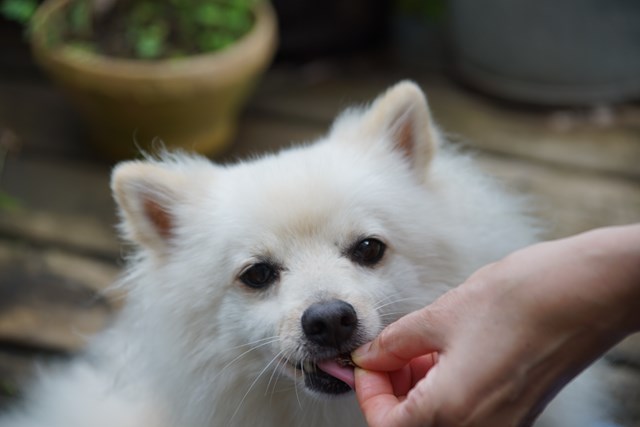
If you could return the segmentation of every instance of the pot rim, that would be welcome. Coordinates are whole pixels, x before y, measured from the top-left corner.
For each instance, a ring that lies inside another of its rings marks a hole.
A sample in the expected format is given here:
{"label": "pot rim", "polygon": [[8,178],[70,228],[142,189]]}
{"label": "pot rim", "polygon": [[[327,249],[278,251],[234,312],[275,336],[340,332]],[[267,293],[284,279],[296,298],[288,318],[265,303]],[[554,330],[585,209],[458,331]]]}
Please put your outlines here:
{"label": "pot rim", "polygon": [[150,75],[155,79],[165,79],[193,75],[210,75],[214,73],[231,76],[248,73],[250,69],[260,68],[266,65],[275,49],[277,40],[275,12],[268,1],[258,1],[255,7],[255,23],[250,31],[230,46],[218,52],[203,53],[176,59],[144,60],[111,57],[90,52],[79,53],[74,49],[62,44],[53,48],[47,46],[45,28],[48,20],[68,4],[71,0],[47,0],[39,8],[34,16],[34,24],[30,40],[36,58],[44,62],[51,62],[71,71],[88,73],[97,77],[131,79],[148,79]]}

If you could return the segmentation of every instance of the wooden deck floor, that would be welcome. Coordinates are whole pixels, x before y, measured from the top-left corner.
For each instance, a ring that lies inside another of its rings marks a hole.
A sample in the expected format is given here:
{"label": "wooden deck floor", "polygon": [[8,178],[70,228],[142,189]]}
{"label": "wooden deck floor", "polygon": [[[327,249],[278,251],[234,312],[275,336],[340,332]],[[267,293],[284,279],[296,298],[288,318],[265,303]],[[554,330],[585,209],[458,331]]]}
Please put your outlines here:
{"label": "wooden deck floor", "polygon": [[[640,104],[631,104],[564,111],[533,109],[496,101],[463,88],[438,73],[409,70],[378,58],[368,58],[297,66],[279,66],[269,71],[245,112],[235,146],[220,159],[229,160],[310,140],[324,132],[332,119],[343,107],[369,100],[402,77],[414,79],[426,90],[437,121],[454,140],[462,141],[477,152],[479,162],[515,190],[533,196],[536,213],[548,227],[547,238],[565,236],[595,227],[640,221]],[[100,329],[118,307],[120,299],[96,294],[111,282],[120,268],[120,247],[114,231],[114,208],[108,188],[109,166],[83,144],[85,138],[80,121],[60,93],[42,80],[15,78],[0,78],[0,125],[11,127],[21,140],[21,149],[8,156],[0,185],[20,203],[18,209],[0,212],[0,394],[10,398],[19,388],[18,384],[31,370],[31,362],[37,358],[63,357],[81,347],[84,335]],[[614,351],[609,359],[611,373],[607,380],[615,385],[617,399],[623,404],[617,416],[626,427],[640,427],[640,341],[636,336]]]}

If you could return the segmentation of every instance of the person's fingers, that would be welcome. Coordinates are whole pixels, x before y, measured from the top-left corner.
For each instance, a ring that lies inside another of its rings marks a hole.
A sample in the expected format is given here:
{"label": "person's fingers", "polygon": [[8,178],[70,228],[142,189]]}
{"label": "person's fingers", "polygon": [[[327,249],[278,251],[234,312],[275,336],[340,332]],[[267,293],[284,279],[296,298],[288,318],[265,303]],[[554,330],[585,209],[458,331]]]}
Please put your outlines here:
{"label": "person's fingers", "polygon": [[370,427],[381,427],[385,425],[386,414],[390,412],[392,408],[396,407],[400,402],[394,393],[394,388],[389,373],[381,372],[366,371],[359,368],[355,368],[355,380],[356,384],[355,391],[360,406]]}
{"label": "person's fingers", "polygon": [[[430,412],[433,408],[431,400],[423,398],[427,396],[425,391],[419,391],[415,389],[409,390],[413,399],[409,399],[404,395],[396,395],[395,384],[393,384],[393,376],[399,373],[392,373],[369,371],[356,367],[355,371],[356,385],[356,395],[369,427],[409,427],[430,425],[427,421],[432,420],[434,415]],[[407,375],[406,371],[401,375]]]}
{"label": "person's fingers", "polygon": [[397,404],[399,401],[394,392],[394,387],[389,373],[383,372],[369,371],[356,367],[355,370],[355,379],[356,385],[355,389],[358,400],[366,406],[373,405],[378,405],[377,401],[386,404]]}
{"label": "person's fingers", "polygon": [[388,417],[396,410],[401,403],[401,399],[394,394],[394,387],[389,373],[381,372],[366,371],[357,367],[355,370],[356,386],[355,391],[360,406],[370,427],[390,427],[393,425],[402,425],[402,420],[396,420],[392,425]]}
{"label": "person's fingers", "polygon": [[431,354],[419,357],[410,361],[410,363],[399,370],[388,372],[389,379],[393,387],[394,394],[399,397],[406,396],[416,383],[425,377],[429,370],[435,365],[436,359],[436,353],[431,353]]}
{"label": "person's fingers", "polygon": [[438,357],[438,353],[431,353],[414,359],[410,362],[411,380],[413,386],[419,381],[426,376],[429,371],[437,363]]}
{"label": "person's fingers", "polygon": [[442,330],[436,323],[436,319],[433,312],[429,308],[425,308],[407,315],[385,328],[373,341],[355,350],[352,354],[352,359],[356,365],[369,370],[384,371],[392,371],[397,370],[406,365],[414,358],[435,352],[442,347]]}
{"label": "person's fingers", "polygon": [[393,388],[393,394],[399,397],[405,396],[413,386],[415,384],[413,381],[413,376],[410,365],[407,365],[402,368],[396,371],[392,371],[387,373]]}

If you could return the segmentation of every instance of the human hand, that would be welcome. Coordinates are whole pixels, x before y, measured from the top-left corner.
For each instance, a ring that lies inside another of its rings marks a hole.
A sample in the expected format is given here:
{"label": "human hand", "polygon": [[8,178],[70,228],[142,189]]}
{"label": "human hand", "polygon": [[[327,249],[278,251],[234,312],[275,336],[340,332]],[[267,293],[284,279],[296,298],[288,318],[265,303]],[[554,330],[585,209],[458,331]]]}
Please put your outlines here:
{"label": "human hand", "polygon": [[618,340],[639,327],[638,292],[640,280],[640,227],[626,228],[606,229],[563,240],[539,244],[514,253],[503,260],[479,270],[461,286],[447,293],[431,305],[406,316],[388,327],[371,343],[355,351],[352,358],[360,368],[356,369],[356,394],[370,427],[457,426],[529,426],[552,397],[573,377]]}

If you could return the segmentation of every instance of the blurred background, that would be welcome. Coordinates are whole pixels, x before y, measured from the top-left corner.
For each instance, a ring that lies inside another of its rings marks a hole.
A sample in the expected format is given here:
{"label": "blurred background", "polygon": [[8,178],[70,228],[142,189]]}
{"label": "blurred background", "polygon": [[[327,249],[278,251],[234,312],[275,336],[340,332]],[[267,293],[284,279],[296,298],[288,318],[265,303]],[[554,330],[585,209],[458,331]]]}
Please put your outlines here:
{"label": "blurred background", "polygon": [[[546,238],[562,237],[596,227],[640,221],[640,3],[636,0],[324,0],[47,0],[0,0],[0,408],[19,398],[21,382],[31,374],[33,361],[64,359],[82,347],[85,335],[100,330],[121,304],[121,299],[102,292],[122,268],[122,253],[114,228],[116,218],[108,184],[114,162],[165,146],[195,150],[223,163],[312,140],[324,133],[336,114],[349,105],[366,103],[399,79],[413,79],[426,91],[435,119],[450,139],[476,155],[482,167],[503,180],[511,190],[531,197],[533,208],[546,227]],[[640,339],[632,337],[607,355],[608,377],[618,403],[615,418],[624,426],[640,427]]]}

